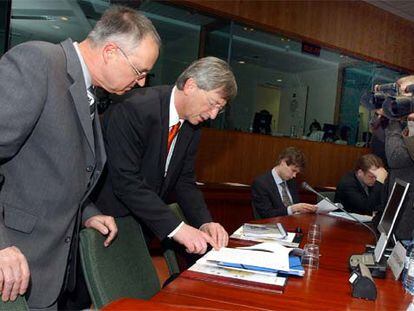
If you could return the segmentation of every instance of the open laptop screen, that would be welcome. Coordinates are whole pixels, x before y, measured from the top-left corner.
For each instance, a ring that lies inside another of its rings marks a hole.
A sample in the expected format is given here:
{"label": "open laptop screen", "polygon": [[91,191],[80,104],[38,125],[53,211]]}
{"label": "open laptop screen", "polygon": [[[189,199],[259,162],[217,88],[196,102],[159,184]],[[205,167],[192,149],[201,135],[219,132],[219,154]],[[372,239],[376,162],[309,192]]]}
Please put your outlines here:
{"label": "open laptop screen", "polygon": [[398,179],[396,179],[389,197],[387,204],[385,208],[381,219],[377,227],[380,233],[383,233],[390,237],[394,224],[397,219],[407,191],[410,184]]}

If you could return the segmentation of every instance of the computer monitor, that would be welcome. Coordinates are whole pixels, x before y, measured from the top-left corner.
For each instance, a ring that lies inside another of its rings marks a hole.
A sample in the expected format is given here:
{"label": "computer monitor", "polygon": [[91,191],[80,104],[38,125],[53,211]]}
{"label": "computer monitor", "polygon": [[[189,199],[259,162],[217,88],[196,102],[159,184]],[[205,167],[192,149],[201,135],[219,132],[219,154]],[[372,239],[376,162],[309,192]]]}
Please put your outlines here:
{"label": "computer monitor", "polygon": [[378,262],[380,261],[383,255],[389,240],[392,235],[397,222],[399,217],[402,213],[402,208],[404,200],[410,184],[401,180],[401,179],[396,178],[385,208],[380,221],[377,227],[381,234],[380,238],[377,243],[374,251],[375,261]]}

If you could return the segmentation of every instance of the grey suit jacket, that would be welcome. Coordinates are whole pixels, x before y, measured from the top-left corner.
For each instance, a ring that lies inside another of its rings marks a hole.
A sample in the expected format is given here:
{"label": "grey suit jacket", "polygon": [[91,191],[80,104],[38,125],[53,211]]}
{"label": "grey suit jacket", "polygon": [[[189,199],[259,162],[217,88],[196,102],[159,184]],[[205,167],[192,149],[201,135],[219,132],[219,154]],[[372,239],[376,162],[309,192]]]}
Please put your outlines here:
{"label": "grey suit jacket", "polygon": [[75,223],[80,214],[79,209],[83,210],[83,220],[99,213],[97,209],[86,201],[90,191],[99,177],[106,159],[99,121],[96,113],[94,123],[90,118],[89,104],[87,100],[85,84],[79,60],[71,40],[67,40],[58,45],[43,42],[29,42],[17,46],[4,55],[0,61],[0,172],[5,178],[0,194],[0,249],[13,245],[19,248],[28,260],[31,273],[31,282],[27,296],[30,308],[41,308],[52,304],[57,298],[63,283],[72,237],[77,230]]}
{"label": "grey suit jacket", "polygon": [[401,134],[402,130],[400,123],[397,121],[391,121],[385,131],[386,136],[385,143],[385,148],[389,169],[389,174],[388,179],[389,185],[388,189],[390,191],[395,180],[395,178],[399,178],[411,184],[408,191],[403,207],[403,211],[396,228],[395,233],[398,239],[411,239],[412,233],[414,229],[414,161],[410,154],[410,146],[406,144],[407,142]]}

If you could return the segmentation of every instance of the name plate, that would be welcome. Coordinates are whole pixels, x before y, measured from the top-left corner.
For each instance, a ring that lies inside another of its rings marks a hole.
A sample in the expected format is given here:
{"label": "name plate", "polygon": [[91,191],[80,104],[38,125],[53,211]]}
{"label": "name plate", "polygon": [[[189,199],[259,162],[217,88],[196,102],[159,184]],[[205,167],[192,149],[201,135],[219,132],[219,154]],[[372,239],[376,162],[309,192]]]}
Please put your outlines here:
{"label": "name plate", "polygon": [[398,280],[402,271],[403,271],[404,266],[404,262],[406,254],[406,250],[402,244],[398,241],[394,247],[390,256],[387,262],[395,278],[395,280]]}

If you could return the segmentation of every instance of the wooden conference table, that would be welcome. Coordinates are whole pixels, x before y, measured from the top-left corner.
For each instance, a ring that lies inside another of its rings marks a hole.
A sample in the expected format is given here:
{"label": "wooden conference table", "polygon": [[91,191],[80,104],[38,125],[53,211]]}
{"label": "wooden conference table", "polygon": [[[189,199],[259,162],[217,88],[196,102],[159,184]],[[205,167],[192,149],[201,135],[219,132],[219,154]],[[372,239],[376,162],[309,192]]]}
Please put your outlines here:
{"label": "wooden conference table", "polygon": [[387,271],[387,279],[375,279],[377,290],[377,299],[373,301],[368,301],[351,297],[351,286],[348,281],[350,273],[348,267],[348,260],[350,255],[363,252],[367,243],[373,244],[374,240],[371,233],[364,227],[359,224],[346,220],[324,215],[297,215],[286,217],[280,217],[258,221],[262,223],[269,222],[282,222],[289,231],[294,231],[297,227],[301,228],[304,234],[301,246],[305,245],[307,231],[310,224],[317,223],[321,225],[322,239],[320,246],[320,265],[318,270],[307,270],[303,278],[290,277],[283,293],[277,294],[255,291],[208,282],[179,277],[153,297],[151,301],[155,303],[165,303],[172,306],[178,305],[196,309],[255,310],[406,310],[411,300],[411,296],[405,293],[400,281],[395,281],[391,271]]}

